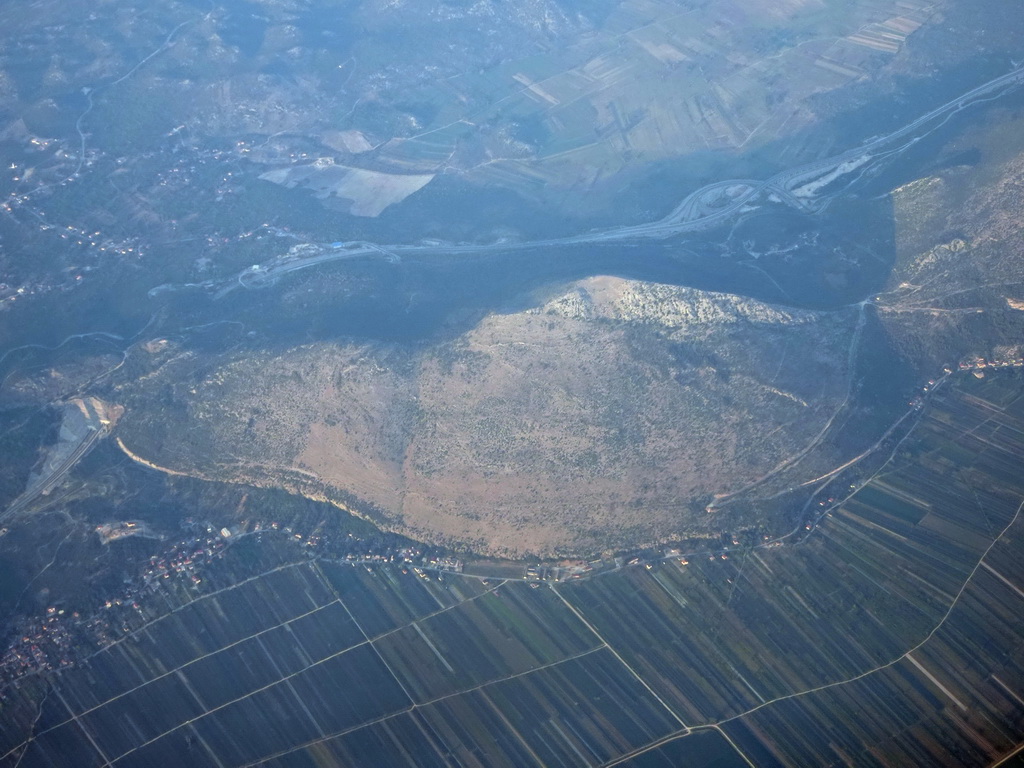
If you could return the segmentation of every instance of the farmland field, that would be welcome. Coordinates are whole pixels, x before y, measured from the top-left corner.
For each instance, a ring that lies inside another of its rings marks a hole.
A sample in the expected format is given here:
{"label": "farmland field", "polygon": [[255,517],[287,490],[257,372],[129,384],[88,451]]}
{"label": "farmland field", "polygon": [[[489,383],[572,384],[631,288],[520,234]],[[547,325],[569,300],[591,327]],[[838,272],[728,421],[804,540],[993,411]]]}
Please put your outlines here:
{"label": "farmland field", "polygon": [[1024,544],[1022,447],[1024,387],[1016,373],[968,379],[939,391],[892,460],[791,544],[762,545],[671,557],[585,579],[561,583],[479,578],[309,558],[281,563],[255,578],[199,596],[168,586],[158,593],[162,610],[141,614],[120,638],[82,665],[6,692],[2,765],[78,765],[87,753],[96,765],[141,766],[159,764],[308,766],[338,764],[441,766],[673,766],[951,764],[987,763],[1018,748],[1024,727]]}

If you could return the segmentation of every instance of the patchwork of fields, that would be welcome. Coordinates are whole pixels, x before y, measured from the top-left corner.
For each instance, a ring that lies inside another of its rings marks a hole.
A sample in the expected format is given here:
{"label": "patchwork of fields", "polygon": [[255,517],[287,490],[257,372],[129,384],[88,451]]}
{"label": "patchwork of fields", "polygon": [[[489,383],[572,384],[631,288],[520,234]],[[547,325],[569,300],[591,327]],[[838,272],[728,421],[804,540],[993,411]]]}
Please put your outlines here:
{"label": "patchwork of fields", "polygon": [[897,456],[797,544],[679,558],[553,586],[445,575],[444,580],[390,567],[367,567],[312,560],[284,564],[259,577],[201,597],[170,589],[156,595],[167,607],[80,667],[8,692],[0,735],[0,765],[196,765],[632,766],[987,764],[1017,749],[1024,738],[1024,471],[1024,388],[1016,374],[967,379],[937,394]]}
{"label": "patchwork of fields", "polygon": [[[406,100],[431,106],[431,119],[411,135],[394,135],[373,146],[375,159],[398,174],[428,174],[456,166],[480,184],[506,186],[529,196],[544,187],[589,189],[640,163],[698,155],[712,149],[749,150],[776,141],[785,146],[775,152],[804,158],[824,151],[823,147],[808,148],[799,131],[821,120],[819,97],[868,80],[886,78],[905,65],[899,58],[912,34],[935,20],[944,4],[926,0],[885,0],[826,4],[796,0],[787,3],[681,2],[626,0],[595,24],[587,24],[564,45],[526,45],[488,66],[470,66],[448,76],[410,84]],[[378,51],[391,43],[375,41]],[[457,26],[447,33],[458,40]],[[373,134],[372,124],[359,127]]]}

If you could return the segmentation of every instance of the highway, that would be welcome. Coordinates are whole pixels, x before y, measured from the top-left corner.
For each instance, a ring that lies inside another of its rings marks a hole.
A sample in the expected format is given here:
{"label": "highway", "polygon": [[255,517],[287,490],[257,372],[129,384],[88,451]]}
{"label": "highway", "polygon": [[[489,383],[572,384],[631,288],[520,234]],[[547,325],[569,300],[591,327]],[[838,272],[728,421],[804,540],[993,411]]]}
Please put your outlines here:
{"label": "highway", "polygon": [[45,479],[41,484],[37,484],[17,498],[0,516],[0,523],[5,523],[25,509],[30,503],[40,496],[46,494],[55,487],[78,461],[90,450],[103,432],[98,430],[92,432],[79,444],[68,458],[61,464],[59,468]]}
{"label": "highway", "polygon": [[[839,154],[782,171],[765,180],[736,179],[714,182],[688,195],[666,217],[650,223],[599,230],[567,237],[521,242],[500,242],[488,245],[427,243],[382,245],[362,241],[350,242],[343,249],[324,244],[312,246],[321,249],[319,253],[306,257],[280,257],[264,265],[256,265],[226,280],[203,283],[202,287],[213,290],[217,300],[240,287],[248,289],[268,287],[286,274],[336,261],[377,256],[394,263],[409,253],[418,256],[471,255],[561,246],[635,241],[647,238],[665,238],[722,225],[766,199],[783,204],[807,214],[823,210],[835,192],[820,197],[817,190],[855,173],[858,179],[872,165],[893,158],[938,128],[953,115],[973,104],[999,97],[1002,90],[1024,83],[1024,67],[1020,67],[962,94],[894,131]],[[919,135],[912,135],[941,118],[945,119]],[[159,290],[172,290],[175,286],[161,286]]]}
{"label": "highway", "polygon": [[[30,480],[27,489],[0,514],[0,524],[5,523],[23,511],[39,497],[48,493],[60,483],[71,469],[91,450],[100,439],[109,433],[111,424],[105,418],[104,412],[91,413],[77,405],[75,400],[65,406],[65,425],[69,422],[69,413],[74,420],[82,422],[78,425],[84,431],[78,439],[73,449],[62,458],[59,465],[51,470],[45,476]],[[52,450],[59,450],[61,443],[59,442]],[[62,432],[67,427],[62,425]]]}

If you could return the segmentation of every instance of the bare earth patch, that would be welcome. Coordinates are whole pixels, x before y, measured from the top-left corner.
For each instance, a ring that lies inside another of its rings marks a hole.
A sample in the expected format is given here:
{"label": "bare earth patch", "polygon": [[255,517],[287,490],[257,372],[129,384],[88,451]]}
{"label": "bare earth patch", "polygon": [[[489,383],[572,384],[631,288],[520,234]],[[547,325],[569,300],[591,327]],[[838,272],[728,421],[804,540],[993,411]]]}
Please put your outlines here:
{"label": "bare earth patch", "polygon": [[337,198],[351,202],[343,206],[345,210],[355,216],[376,217],[388,207],[401,201],[423,187],[433,179],[433,174],[392,174],[334,164],[333,161],[321,160],[314,163],[273,170],[261,174],[258,178],[291,188],[302,185],[314,191],[315,196],[323,200]]}

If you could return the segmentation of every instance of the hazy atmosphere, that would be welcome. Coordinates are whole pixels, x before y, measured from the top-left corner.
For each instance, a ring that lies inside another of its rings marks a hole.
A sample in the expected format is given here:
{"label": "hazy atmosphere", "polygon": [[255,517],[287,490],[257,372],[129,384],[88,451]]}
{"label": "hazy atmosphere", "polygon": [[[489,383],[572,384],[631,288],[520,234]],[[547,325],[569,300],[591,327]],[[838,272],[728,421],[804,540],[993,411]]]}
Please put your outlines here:
{"label": "hazy atmosphere", "polygon": [[527,0],[160,0],[43,0],[0,7],[0,766],[409,766],[420,767],[1024,766],[1024,37],[1024,10],[998,0]]}

